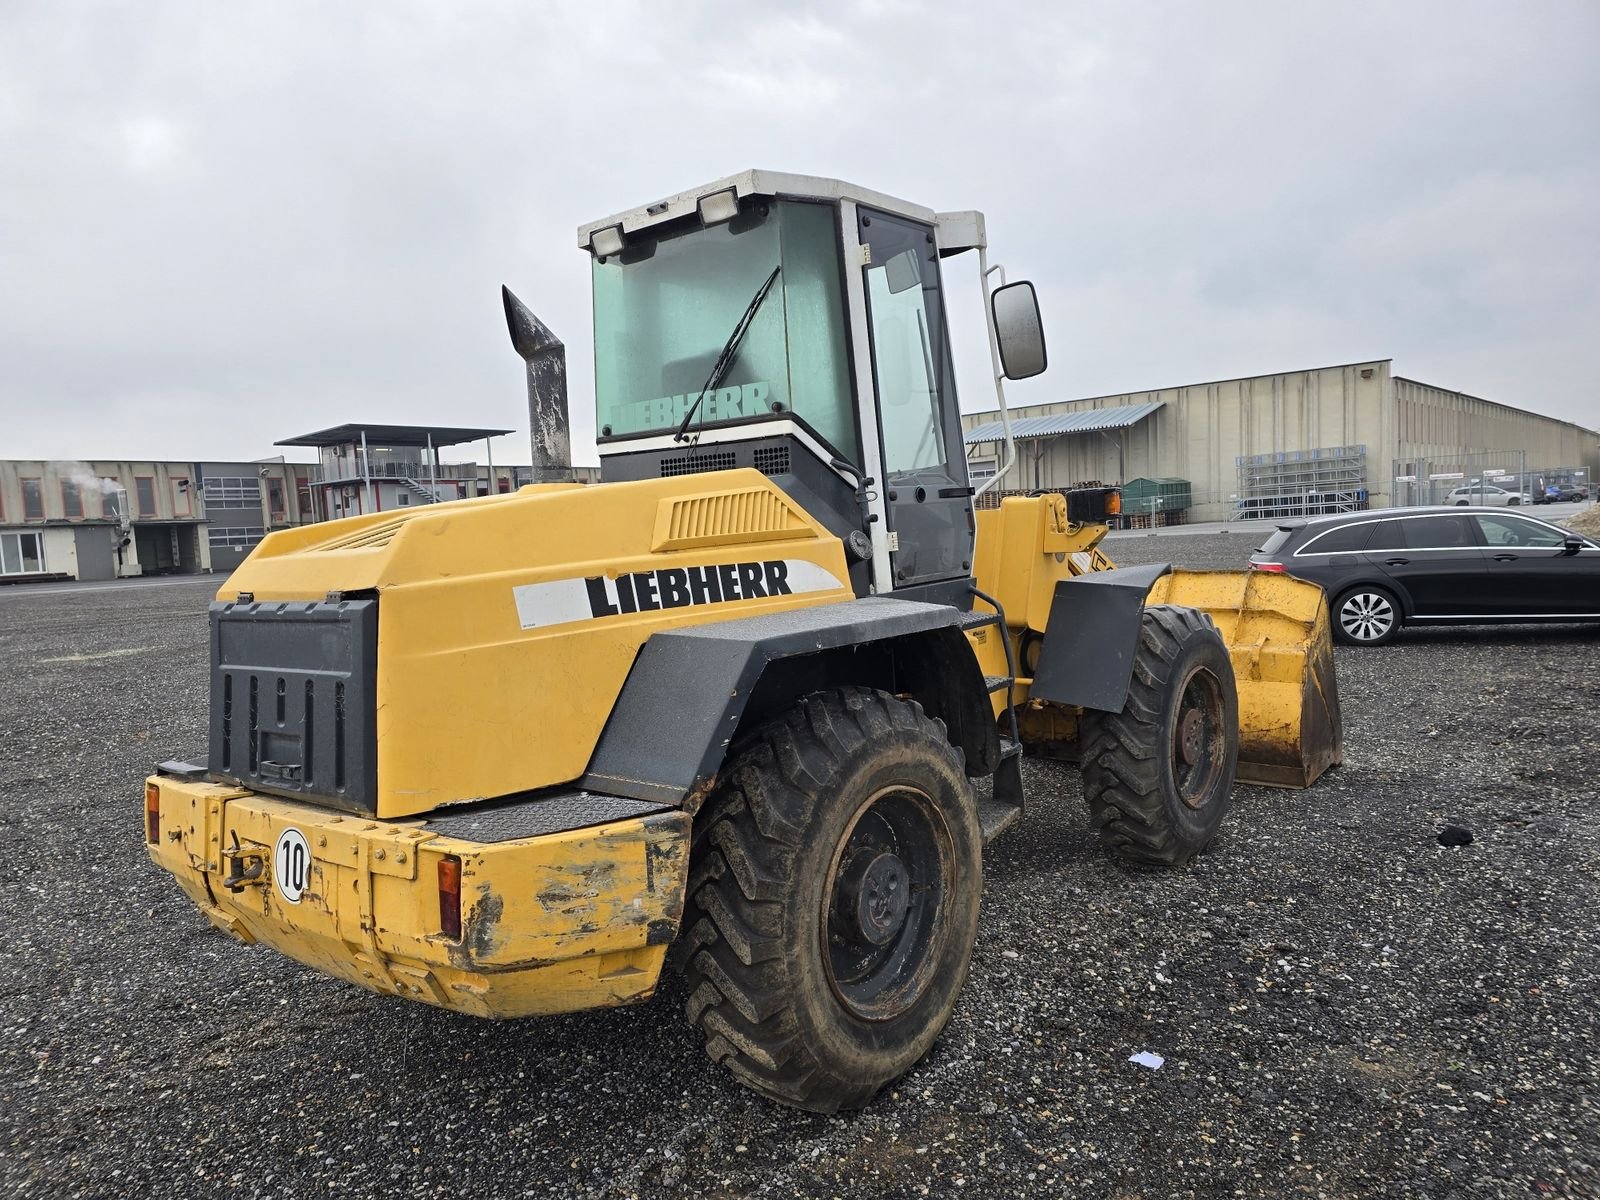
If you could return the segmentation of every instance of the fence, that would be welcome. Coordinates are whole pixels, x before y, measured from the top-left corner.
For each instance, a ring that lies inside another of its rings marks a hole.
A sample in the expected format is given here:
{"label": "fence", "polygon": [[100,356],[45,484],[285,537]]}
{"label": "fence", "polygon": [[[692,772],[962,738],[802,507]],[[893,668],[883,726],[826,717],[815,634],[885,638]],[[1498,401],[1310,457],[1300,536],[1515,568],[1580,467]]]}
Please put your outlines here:
{"label": "fence", "polygon": [[[1479,503],[1492,487],[1535,498],[1524,451],[1498,451],[1494,452],[1464,453],[1395,462],[1393,474],[1393,502],[1396,507],[1458,503]],[[1478,492],[1451,499],[1452,492],[1475,487]]]}

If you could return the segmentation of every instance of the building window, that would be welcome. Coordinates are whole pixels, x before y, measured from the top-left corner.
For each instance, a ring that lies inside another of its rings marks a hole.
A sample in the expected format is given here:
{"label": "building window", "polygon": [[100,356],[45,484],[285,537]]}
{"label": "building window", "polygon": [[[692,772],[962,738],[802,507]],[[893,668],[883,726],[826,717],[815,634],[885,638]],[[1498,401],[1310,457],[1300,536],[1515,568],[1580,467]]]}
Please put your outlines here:
{"label": "building window", "polygon": [[259,543],[265,536],[265,529],[261,527],[242,526],[238,527],[210,527],[207,534],[210,547],[214,550],[249,550]]}
{"label": "building window", "polygon": [[33,520],[43,520],[45,516],[43,502],[42,481],[38,478],[22,478],[20,482],[23,502],[23,511],[24,519]]}
{"label": "building window", "polygon": [[216,476],[205,479],[203,489],[204,498],[207,508],[243,510],[260,510],[261,503],[259,481],[256,477]]}
{"label": "building window", "polygon": [[8,575],[44,572],[44,562],[42,535],[32,532],[16,532],[12,533],[0,533],[0,574]]}
{"label": "building window", "polygon": [[68,518],[82,518],[84,514],[81,494],[77,482],[70,480],[62,480],[61,485],[64,515]]}
{"label": "building window", "polygon": [[397,501],[400,506],[405,506],[409,505],[410,501],[409,495],[405,492],[402,491],[397,494]]}
{"label": "building window", "polygon": [[135,477],[138,515],[144,518],[154,518],[157,514],[154,482],[154,477]]}
{"label": "building window", "polygon": [[121,519],[124,493],[119,481],[113,478],[105,477],[100,480],[100,490],[103,515],[109,519]]}
{"label": "building window", "polygon": [[276,478],[268,479],[268,499],[270,511],[275,518],[283,518],[285,514],[285,496],[282,481]]}

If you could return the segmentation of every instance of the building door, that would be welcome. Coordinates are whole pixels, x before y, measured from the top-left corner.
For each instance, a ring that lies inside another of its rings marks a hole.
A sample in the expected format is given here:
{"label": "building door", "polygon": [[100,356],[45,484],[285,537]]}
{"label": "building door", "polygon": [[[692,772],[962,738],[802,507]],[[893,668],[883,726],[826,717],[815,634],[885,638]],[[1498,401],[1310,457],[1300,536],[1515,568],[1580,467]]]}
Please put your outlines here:
{"label": "building door", "polygon": [[119,535],[115,527],[100,525],[80,527],[74,531],[78,571],[77,578],[81,580],[106,580],[116,578],[115,552],[115,542]]}
{"label": "building door", "polygon": [[972,504],[941,292],[937,248],[932,226],[863,207],[858,210],[859,238],[868,251],[864,273],[887,506],[892,545],[898,544],[891,557],[895,588],[966,576],[970,571],[973,539]]}

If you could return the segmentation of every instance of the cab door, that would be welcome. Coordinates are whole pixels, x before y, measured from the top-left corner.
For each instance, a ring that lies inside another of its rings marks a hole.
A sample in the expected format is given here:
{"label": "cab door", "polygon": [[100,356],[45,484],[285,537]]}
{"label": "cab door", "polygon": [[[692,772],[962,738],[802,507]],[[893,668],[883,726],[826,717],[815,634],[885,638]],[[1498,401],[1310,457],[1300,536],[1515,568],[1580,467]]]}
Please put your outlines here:
{"label": "cab door", "polygon": [[934,227],[862,206],[858,211],[859,240],[865,249],[863,270],[883,467],[882,473],[892,548],[891,561],[895,589],[970,575],[974,521],[942,296]]}

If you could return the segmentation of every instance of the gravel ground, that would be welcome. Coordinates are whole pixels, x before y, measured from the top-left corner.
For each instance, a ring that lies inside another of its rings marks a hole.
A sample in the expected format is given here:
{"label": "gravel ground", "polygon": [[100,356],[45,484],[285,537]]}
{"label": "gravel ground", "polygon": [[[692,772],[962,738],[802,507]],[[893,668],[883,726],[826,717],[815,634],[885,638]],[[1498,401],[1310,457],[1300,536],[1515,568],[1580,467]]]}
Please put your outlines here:
{"label": "gravel ground", "polygon": [[[1170,874],[1131,874],[1101,855],[1086,825],[1075,768],[1029,759],[1027,819],[989,850],[983,923],[971,980],[945,1037],[911,1075],[862,1114],[829,1118],[784,1111],[738,1088],[702,1058],[675,981],[641,1007],[497,1026],[367,994],[211,932],[141,849],[140,778],[156,759],[203,744],[207,587],[189,583],[40,595],[0,591],[0,904],[7,915],[0,969],[0,1186],[7,1196],[199,1195],[766,1196],[1497,1196],[1600,1196],[1600,967],[1594,785],[1600,748],[1591,732],[1600,630],[1413,632],[1382,651],[1338,650],[1348,762],[1308,793],[1239,788],[1225,835],[1192,869]],[[1107,547],[1119,561],[1236,567],[1251,539],[1221,534],[1115,538]],[[1472,830],[1472,845],[1447,849],[1436,837],[1448,823]],[[1160,1071],[1128,1062],[1137,1050],[1165,1056]]]}

